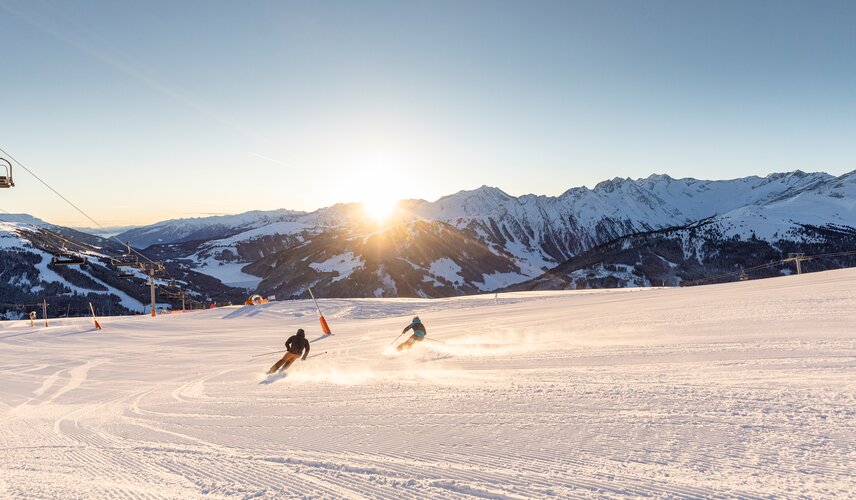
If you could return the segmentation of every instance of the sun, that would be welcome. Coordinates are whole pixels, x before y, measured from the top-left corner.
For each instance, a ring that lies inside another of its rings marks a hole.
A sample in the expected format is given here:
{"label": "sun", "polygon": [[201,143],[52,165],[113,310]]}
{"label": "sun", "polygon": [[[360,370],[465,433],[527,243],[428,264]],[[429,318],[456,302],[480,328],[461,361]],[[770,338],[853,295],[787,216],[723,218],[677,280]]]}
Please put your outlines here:
{"label": "sun", "polygon": [[360,210],[365,221],[379,226],[387,223],[397,215],[400,208],[399,202],[402,198],[402,194],[405,190],[400,172],[390,160],[386,159],[381,155],[376,155],[365,161],[351,160],[353,167],[344,175],[339,178],[336,184],[337,188],[342,191],[342,198],[348,198],[360,204]]}
{"label": "sun", "polygon": [[376,223],[382,223],[388,221],[395,213],[397,206],[397,199],[380,196],[375,196],[361,202],[364,213]]}

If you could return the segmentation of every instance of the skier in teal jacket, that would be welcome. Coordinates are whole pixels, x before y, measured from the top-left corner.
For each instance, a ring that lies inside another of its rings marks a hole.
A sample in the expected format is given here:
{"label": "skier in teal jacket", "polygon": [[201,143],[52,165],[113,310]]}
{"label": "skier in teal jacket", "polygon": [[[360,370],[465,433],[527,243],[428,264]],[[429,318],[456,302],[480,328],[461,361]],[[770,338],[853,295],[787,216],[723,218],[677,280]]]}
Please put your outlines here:
{"label": "skier in teal jacket", "polygon": [[403,334],[412,329],[414,333],[408,338],[408,340],[398,346],[396,351],[402,351],[411,348],[415,342],[422,341],[427,336],[427,331],[425,327],[418,316],[414,316],[411,323],[403,329],[402,334]]}

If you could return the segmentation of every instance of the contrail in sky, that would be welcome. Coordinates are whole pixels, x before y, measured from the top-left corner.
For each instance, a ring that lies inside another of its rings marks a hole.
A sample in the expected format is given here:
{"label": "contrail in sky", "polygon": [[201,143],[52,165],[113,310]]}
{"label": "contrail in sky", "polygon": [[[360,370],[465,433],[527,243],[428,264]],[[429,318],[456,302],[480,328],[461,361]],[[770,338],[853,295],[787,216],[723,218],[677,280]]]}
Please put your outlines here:
{"label": "contrail in sky", "polygon": [[282,166],[289,167],[294,166],[278,160],[253,152],[249,152],[250,155]]}
{"label": "contrail in sky", "polygon": [[[203,103],[198,99],[167,84],[161,79],[151,75],[153,71],[131,63],[128,57],[118,53],[114,50],[105,50],[85,41],[78,34],[64,30],[49,21],[45,21],[7,4],[0,2],[0,7],[41,30],[61,40],[130,77],[218,122],[253,138],[271,141],[256,131],[238,122],[234,119]],[[77,32],[88,32],[92,35],[91,31],[77,25]],[[68,18],[64,18],[62,22],[66,25],[72,22]]]}
{"label": "contrail in sky", "polygon": [[[139,82],[221,124],[232,128],[249,137],[262,140],[272,144],[276,143],[262,134],[242,124],[233,118],[206,104],[190,94],[165,83],[164,79],[155,75],[154,71],[132,63],[128,57],[118,53],[113,49],[104,49],[93,43],[84,40],[78,33],[87,33],[94,37],[91,31],[80,25],[76,26],[76,32],[63,29],[50,21],[11,6],[0,1],[0,8],[9,12],[46,33],[57,38]],[[250,152],[252,156],[286,167],[293,168],[296,163],[305,164],[306,160],[295,160],[289,163],[256,153]],[[69,24],[68,20],[64,18],[63,23]]]}

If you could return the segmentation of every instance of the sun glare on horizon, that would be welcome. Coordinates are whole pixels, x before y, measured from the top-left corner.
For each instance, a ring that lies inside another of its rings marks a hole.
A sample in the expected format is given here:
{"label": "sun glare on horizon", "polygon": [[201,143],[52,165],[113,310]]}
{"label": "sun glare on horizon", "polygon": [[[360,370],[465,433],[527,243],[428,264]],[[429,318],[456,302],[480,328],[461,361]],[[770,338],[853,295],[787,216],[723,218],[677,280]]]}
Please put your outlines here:
{"label": "sun glare on horizon", "polygon": [[362,207],[365,214],[377,223],[382,223],[391,218],[395,211],[398,203],[397,199],[379,196],[376,196],[362,201]]}
{"label": "sun glare on horizon", "polygon": [[358,155],[347,160],[354,166],[350,173],[342,178],[337,186],[343,193],[341,197],[345,199],[349,198],[360,203],[363,213],[367,219],[378,225],[386,223],[395,215],[401,199],[406,197],[405,181],[402,175],[402,169],[398,166],[406,163],[406,159],[387,151],[382,153],[376,153],[362,157]]}

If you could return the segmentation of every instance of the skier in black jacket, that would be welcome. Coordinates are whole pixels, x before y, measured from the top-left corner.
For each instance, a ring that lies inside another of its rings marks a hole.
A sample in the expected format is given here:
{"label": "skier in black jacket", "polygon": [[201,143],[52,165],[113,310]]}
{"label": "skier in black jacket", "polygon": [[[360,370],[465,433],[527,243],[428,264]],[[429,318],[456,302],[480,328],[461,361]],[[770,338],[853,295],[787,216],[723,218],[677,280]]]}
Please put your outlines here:
{"label": "skier in black jacket", "polygon": [[289,337],[285,343],[287,350],[286,354],[266,372],[271,374],[281,369],[283,371],[289,368],[293,362],[302,356],[302,360],[306,360],[310,350],[310,343],[305,337],[305,333],[303,329],[298,329],[296,335]]}

